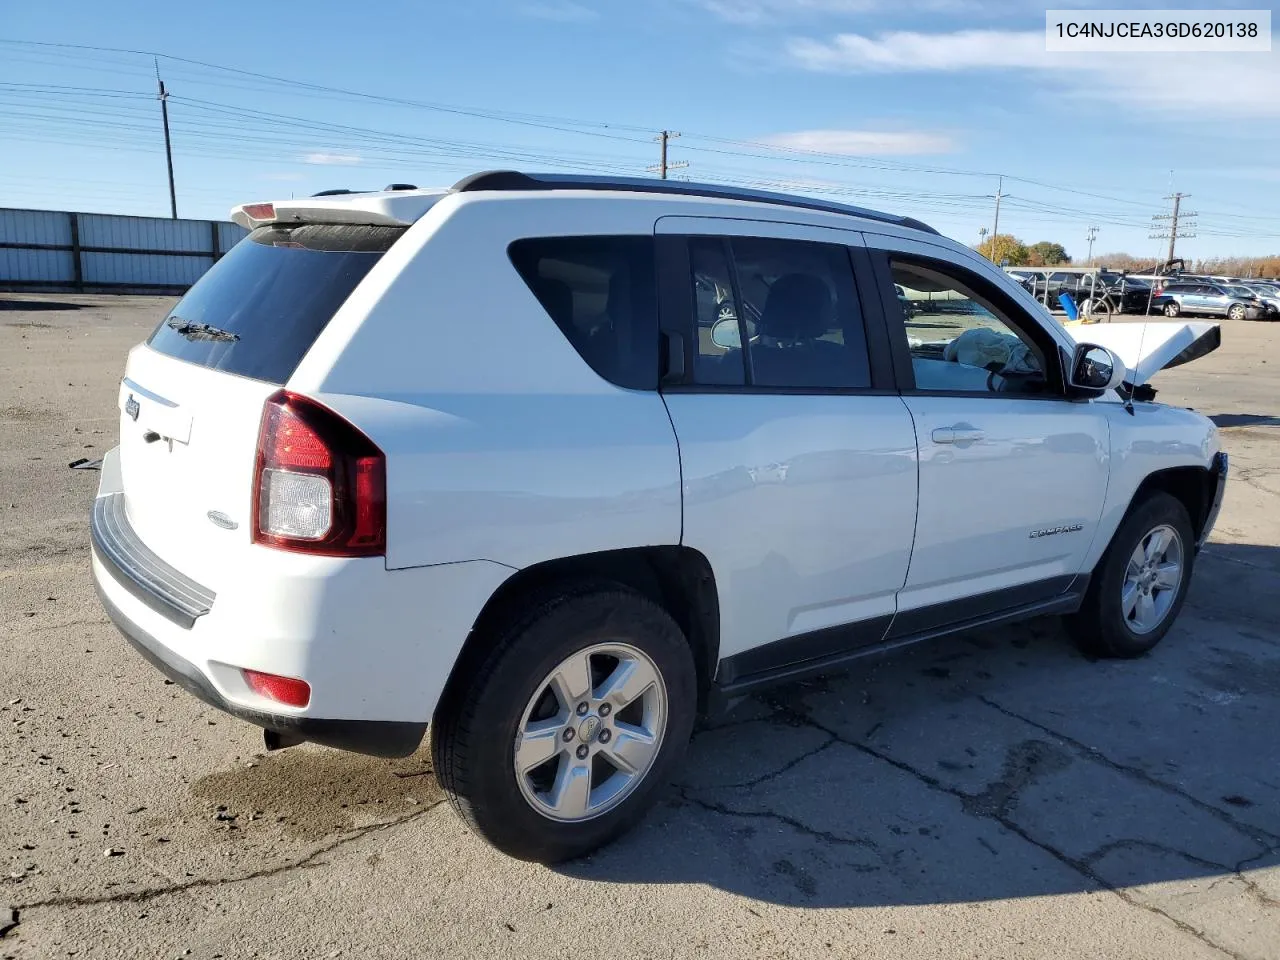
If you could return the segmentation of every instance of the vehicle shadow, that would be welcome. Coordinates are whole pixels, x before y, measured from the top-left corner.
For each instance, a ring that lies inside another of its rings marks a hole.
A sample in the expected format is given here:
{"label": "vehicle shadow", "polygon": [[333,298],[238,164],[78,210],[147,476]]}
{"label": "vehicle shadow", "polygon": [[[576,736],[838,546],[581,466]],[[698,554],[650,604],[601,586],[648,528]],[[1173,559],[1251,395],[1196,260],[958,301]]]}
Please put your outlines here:
{"label": "vehicle shadow", "polygon": [[1259,426],[1280,426],[1280,416],[1260,414],[1217,414],[1209,417],[1219,428]]}
{"label": "vehicle shadow", "polygon": [[974,902],[1229,876],[1241,865],[1280,864],[1280,746],[1270,733],[1280,722],[1280,613],[1260,599],[1280,595],[1280,549],[1272,546],[1213,544],[1201,554],[1188,603],[1167,639],[1149,656],[1132,661],[1096,661],[1079,652],[1056,619],[940,640],[866,662],[845,674],[789,686],[743,702],[717,724],[697,732],[676,784],[637,830],[589,858],[556,868],[576,878],[625,883],[711,885],[755,900],[818,907]]}
{"label": "vehicle shadow", "polygon": [[21,311],[34,312],[67,311],[82,310],[86,304],[48,300],[37,300],[15,299],[0,295],[0,311]]}

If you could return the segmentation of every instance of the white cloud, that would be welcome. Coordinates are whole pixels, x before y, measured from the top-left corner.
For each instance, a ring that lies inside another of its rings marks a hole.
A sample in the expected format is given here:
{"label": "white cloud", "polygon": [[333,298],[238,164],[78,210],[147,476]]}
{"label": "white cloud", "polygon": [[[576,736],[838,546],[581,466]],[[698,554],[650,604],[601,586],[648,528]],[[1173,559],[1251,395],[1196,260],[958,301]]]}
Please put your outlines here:
{"label": "white cloud", "polygon": [[567,0],[554,0],[554,2],[547,2],[527,4],[519,8],[519,12],[528,17],[563,23],[578,23],[594,21],[600,17],[599,11],[585,5]]}
{"label": "white cloud", "polygon": [[761,24],[794,19],[806,16],[866,13],[880,6],[880,0],[701,0],[701,5],[726,21],[739,24]]}
{"label": "white cloud", "polygon": [[1160,114],[1180,113],[1199,108],[1230,116],[1280,116],[1280,100],[1273,91],[1280,89],[1280,57],[1265,53],[1214,54],[1132,53],[1047,53],[1044,34],[1039,31],[963,30],[948,33],[888,32],[875,35],[840,33],[828,39],[790,38],[782,46],[785,61],[814,72],[864,74],[1017,71],[1025,81],[1042,81],[1057,97],[1097,101],[1107,107],[1125,106]]}
{"label": "white cloud", "polygon": [[955,145],[949,136],[936,133],[905,131],[885,131],[825,129],[780,133],[761,138],[758,142],[773,146],[807,151],[855,156],[936,154],[951,152]]}
{"label": "white cloud", "polygon": [[772,24],[805,19],[851,17],[877,11],[982,14],[992,14],[991,4],[978,0],[695,0],[699,5],[727,22],[751,26]]}
{"label": "white cloud", "polygon": [[788,57],[800,66],[814,71],[856,73],[945,71],[1010,67],[1043,67],[1054,58],[1066,64],[1071,56],[1046,53],[1044,33],[1036,31],[964,30],[948,33],[888,32],[873,37],[852,33],[837,34],[828,41],[799,38],[788,40],[785,49]]}
{"label": "white cloud", "polygon": [[345,166],[356,165],[362,162],[362,158],[359,154],[349,153],[341,153],[317,151],[304,155],[301,159],[304,163],[316,165],[338,165]]}

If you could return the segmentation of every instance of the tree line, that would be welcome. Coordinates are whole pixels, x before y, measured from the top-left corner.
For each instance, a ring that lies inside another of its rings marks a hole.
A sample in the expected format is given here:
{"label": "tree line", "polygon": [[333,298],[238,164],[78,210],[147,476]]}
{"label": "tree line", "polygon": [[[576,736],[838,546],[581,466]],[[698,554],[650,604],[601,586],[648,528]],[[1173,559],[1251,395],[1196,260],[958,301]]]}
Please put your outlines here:
{"label": "tree line", "polygon": [[[1010,234],[999,234],[988,237],[973,249],[997,264],[1006,263],[1010,266],[1055,266],[1073,264],[1073,259],[1061,244],[1048,241],[1041,241],[1029,244]],[[1204,258],[1187,261],[1187,272],[1200,274],[1248,277],[1280,277],[1280,253],[1265,256]],[[1163,262],[1160,258],[1135,256],[1125,252],[1111,252],[1097,255],[1092,258],[1093,265],[1137,273],[1151,272]]]}

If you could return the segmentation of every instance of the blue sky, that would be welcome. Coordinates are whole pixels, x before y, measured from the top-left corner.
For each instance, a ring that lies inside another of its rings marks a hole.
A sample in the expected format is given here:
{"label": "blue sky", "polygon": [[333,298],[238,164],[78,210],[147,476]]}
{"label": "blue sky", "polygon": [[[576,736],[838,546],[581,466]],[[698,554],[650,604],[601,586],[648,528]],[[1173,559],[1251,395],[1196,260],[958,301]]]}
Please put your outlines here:
{"label": "blue sky", "polygon": [[394,181],[445,185],[478,168],[591,169],[640,175],[657,159],[654,131],[677,130],[670,157],[690,164],[677,175],[807,192],[919,217],[967,243],[991,226],[998,173],[1007,175],[999,229],[1030,241],[1053,239],[1083,260],[1088,226],[1099,227],[1095,252],[1163,253],[1148,226],[1172,189],[1192,195],[1184,207],[1199,213],[1196,237],[1180,241],[1179,253],[1191,257],[1280,251],[1280,54],[1051,54],[1044,52],[1044,5],[943,0],[474,0],[465,4],[310,2],[68,3],[6,4],[0,32],[0,42],[0,205],[166,215],[169,209],[152,58],[119,50],[161,52],[160,69],[168,85],[180,216],[224,217],[232,204],[338,187],[377,188]]}

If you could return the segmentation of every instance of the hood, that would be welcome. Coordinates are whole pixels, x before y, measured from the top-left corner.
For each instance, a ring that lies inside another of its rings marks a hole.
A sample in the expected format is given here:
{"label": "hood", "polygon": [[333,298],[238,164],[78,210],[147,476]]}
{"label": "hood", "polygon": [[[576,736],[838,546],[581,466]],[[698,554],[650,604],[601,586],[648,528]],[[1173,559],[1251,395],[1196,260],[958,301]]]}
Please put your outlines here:
{"label": "hood", "polygon": [[1135,387],[1146,383],[1159,371],[1195,360],[1217,349],[1221,343],[1221,329],[1219,324],[1206,322],[1150,322],[1068,325],[1066,329],[1077,343],[1089,343],[1108,348],[1128,366],[1127,382]]}

